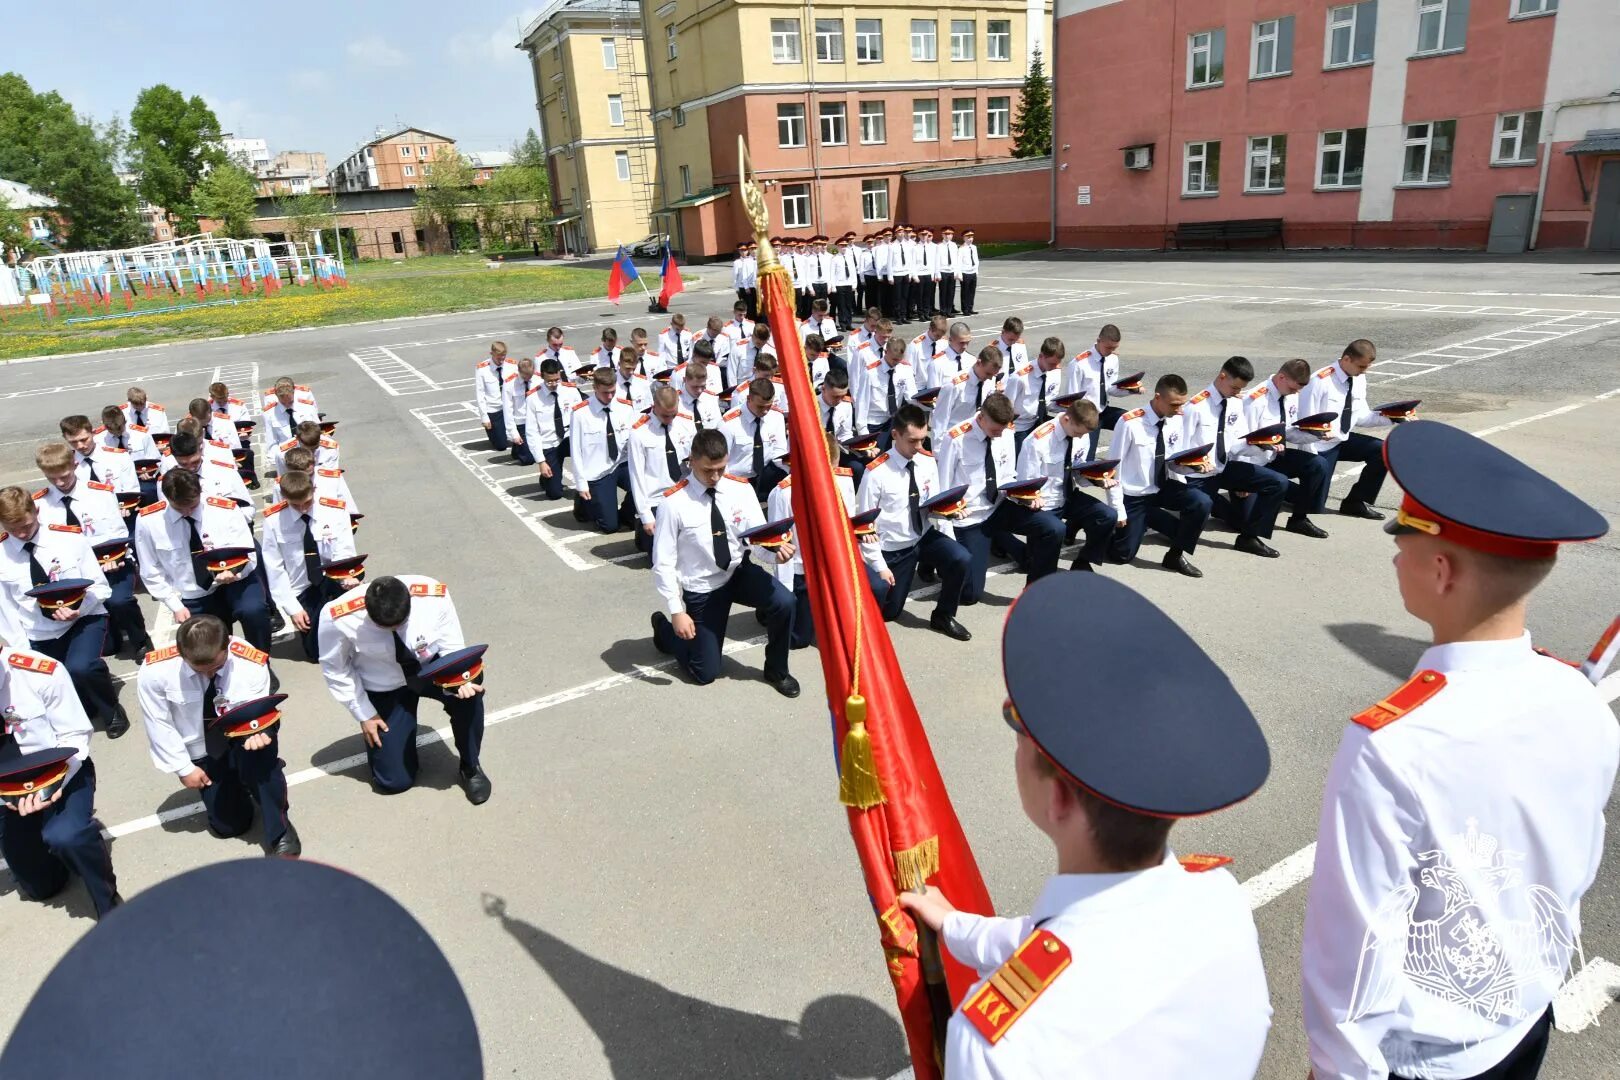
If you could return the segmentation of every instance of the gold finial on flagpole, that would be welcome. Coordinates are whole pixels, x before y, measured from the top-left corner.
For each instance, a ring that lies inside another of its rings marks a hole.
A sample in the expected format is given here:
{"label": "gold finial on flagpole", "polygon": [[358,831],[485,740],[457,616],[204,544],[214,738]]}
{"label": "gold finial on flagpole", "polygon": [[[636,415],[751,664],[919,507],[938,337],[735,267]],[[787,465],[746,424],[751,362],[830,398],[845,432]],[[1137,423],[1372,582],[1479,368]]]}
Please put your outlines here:
{"label": "gold finial on flagpole", "polygon": [[756,179],[744,136],[738,135],[738,144],[740,187],[743,204],[754,234],[758,270],[764,271],[780,267],[779,262],[768,237],[769,227],[769,215],[763,192]]}

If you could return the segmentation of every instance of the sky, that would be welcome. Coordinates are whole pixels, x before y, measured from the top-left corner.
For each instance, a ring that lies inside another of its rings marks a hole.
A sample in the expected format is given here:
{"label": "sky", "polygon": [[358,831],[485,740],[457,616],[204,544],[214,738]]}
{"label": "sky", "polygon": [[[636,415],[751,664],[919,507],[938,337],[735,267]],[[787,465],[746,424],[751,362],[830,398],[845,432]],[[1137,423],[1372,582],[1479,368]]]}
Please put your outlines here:
{"label": "sky", "polygon": [[117,0],[76,0],[68,6],[0,2],[6,11],[0,36],[0,72],[19,72],[37,92],[54,89],[80,112],[101,121],[128,116],[140,89],[161,82],[208,101],[225,129],[239,137],[266,139],[270,151],[311,150],[327,153],[329,169],[373,137],[376,127],[415,127],[452,137],[464,152],[507,149],[537,123],[533,85],[525,53],[515,48],[523,27],[545,6],[544,0],[274,0],[176,0],[154,5]]}

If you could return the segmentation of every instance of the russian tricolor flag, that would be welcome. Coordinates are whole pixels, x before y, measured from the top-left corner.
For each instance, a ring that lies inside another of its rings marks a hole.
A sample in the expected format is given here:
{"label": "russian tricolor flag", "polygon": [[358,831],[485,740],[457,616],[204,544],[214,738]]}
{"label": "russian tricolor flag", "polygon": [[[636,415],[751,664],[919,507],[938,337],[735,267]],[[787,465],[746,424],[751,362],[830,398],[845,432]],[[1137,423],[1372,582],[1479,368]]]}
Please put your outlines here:
{"label": "russian tricolor flag", "polygon": [[618,249],[610,271],[607,296],[610,301],[617,304],[620,296],[630,282],[639,280],[639,274],[629,256],[621,244]]}

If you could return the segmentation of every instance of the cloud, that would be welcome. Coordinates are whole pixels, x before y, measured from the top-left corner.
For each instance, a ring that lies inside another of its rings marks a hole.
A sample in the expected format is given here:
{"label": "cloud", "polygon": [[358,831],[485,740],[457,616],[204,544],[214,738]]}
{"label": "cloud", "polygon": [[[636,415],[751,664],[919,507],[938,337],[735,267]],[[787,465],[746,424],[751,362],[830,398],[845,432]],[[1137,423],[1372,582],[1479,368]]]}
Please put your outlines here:
{"label": "cloud", "polygon": [[403,66],[408,60],[406,54],[379,36],[374,35],[349,42],[345,50],[351,61],[363,66],[380,68]]}
{"label": "cloud", "polygon": [[504,21],[494,30],[482,29],[465,30],[454,35],[449,39],[447,47],[451,59],[457,63],[472,66],[505,65],[519,63],[524,56],[516,47],[523,30],[540,12],[540,8],[527,8],[514,18]]}
{"label": "cloud", "polygon": [[309,93],[323,93],[331,87],[331,78],[326,70],[306,68],[293,70],[287,77],[289,85],[296,90]]}

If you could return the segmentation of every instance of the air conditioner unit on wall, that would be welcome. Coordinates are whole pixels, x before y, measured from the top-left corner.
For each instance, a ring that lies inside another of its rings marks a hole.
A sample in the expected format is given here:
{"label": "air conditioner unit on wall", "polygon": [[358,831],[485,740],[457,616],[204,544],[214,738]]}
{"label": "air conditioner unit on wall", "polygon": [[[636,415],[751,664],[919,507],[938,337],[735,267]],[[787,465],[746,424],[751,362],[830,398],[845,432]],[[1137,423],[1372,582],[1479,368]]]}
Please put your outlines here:
{"label": "air conditioner unit on wall", "polygon": [[1126,168],[1130,170],[1146,170],[1150,168],[1152,163],[1152,145],[1143,145],[1124,148],[1124,163]]}

